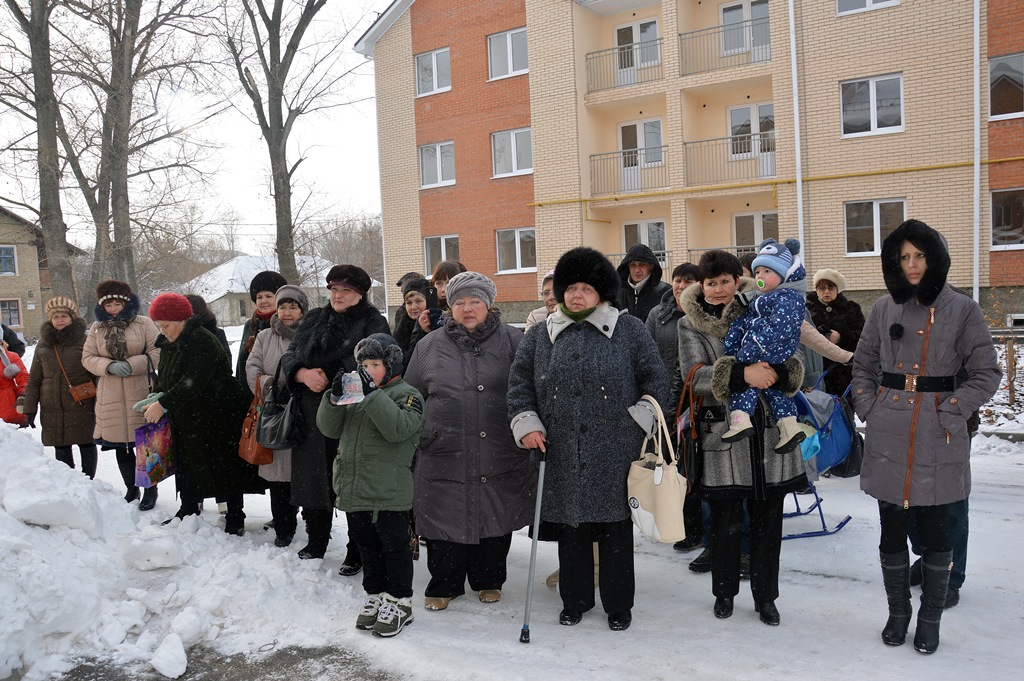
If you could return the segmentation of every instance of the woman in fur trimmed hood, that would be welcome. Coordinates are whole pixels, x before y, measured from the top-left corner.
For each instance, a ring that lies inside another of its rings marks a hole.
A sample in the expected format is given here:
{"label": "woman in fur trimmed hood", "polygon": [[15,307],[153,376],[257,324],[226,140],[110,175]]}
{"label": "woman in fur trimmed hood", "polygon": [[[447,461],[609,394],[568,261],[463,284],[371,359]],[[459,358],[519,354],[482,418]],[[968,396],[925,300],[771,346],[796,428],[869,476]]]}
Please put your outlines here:
{"label": "woman in fur trimmed hood", "polygon": [[[879,552],[890,615],[880,636],[886,645],[904,644],[912,614],[907,528],[908,516],[913,508],[922,549],[922,595],[914,640],[915,650],[932,654],[939,645],[939,626],[948,587],[952,549],[948,519],[950,505],[968,497],[971,485],[968,418],[993,396],[1002,378],[988,324],[980,307],[972,299],[953,290],[946,281],[951,262],[943,235],[919,220],[906,220],[884,240],[881,253],[882,271],[888,294],[873,303],[854,357],[852,388],[855,411],[867,423],[861,489],[878,500],[881,531]],[[965,381],[955,378],[966,371]]]}
{"label": "woman in fur trimmed hood", "polygon": [[41,326],[40,339],[33,357],[23,404],[19,408],[33,425],[37,411],[41,411],[42,444],[55,447],[56,458],[74,469],[72,446],[77,445],[80,451],[82,472],[93,479],[97,464],[97,450],[93,438],[95,398],[90,398],[78,403],[72,396],[68,385],[77,385],[96,380],[82,364],[82,352],[86,337],[86,322],[79,316],[77,305],[67,297],[59,296],[46,302],[44,309],[47,319]]}

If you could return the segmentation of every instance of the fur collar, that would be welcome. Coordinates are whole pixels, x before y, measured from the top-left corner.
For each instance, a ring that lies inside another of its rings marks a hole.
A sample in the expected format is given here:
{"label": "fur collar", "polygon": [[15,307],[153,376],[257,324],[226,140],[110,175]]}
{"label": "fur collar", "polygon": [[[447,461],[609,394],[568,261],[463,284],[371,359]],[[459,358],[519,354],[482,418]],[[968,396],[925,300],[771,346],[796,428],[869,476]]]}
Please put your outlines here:
{"label": "fur collar", "polygon": [[[581,323],[588,323],[595,327],[598,331],[610,339],[614,332],[619,316],[627,312],[619,311],[606,301],[602,301]],[[555,312],[548,316],[545,321],[550,341],[554,343],[559,334],[575,322],[558,307]]]}
{"label": "fur collar", "polygon": [[[276,313],[270,318],[270,327],[275,334],[286,340],[290,340],[294,339],[298,324],[292,327],[285,325],[278,317]],[[301,318],[298,322],[301,323]]]}
{"label": "fur collar", "polygon": [[94,313],[96,321],[103,322],[115,319],[129,321],[133,320],[138,314],[141,308],[141,303],[138,297],[133,292],[130,296],[130,300],[120,312],[115,317],[108,314],[102,305],[96,304],[94,308]]}
{"label": "fur collar", "polygon": [[49,321],[43,322],[40,332],[40,339],[39,344],[43,347],[53,347],[56,343],[67,347],[74,346],[80,346],[84,344],[86,333],[86,325],[84,320],[80,317],[76,317],[71,324],[63,329],[57,330]]}
{"label": "fur collar", "polygon": [[[698,284],[686,288],[679,297],[680,305],[691,326],[698,332],[706,336],[722,339],[727,334],[730,324],[742,315],[746,307],[740,300],[735,299],[726,304],[721,317],[716,317],[708,312],[701,303],[705,300],[702,287]],[[746,277],[740,277],[737,293],[745,293],[757,290],[753,279]]]}
{"label": "fur collar", "polygon": [[194,315],[187,320],[180,334],[174,342],[170,341],[161,333],[156,342],[157,347],[163,348],[175,345],[179,347],[186,343],[197,329],[203,328],[203,321],[196,315]]}
{"label": "fur collar", "polygon": [[[884,240],[881,251],[882,270],[886,287],[895,303],[902,304],[914,298],[923,305],[930,306],[936,299],[945,285],[951,263],[948,250],[940,233],[923,222],[911,219],[904,222]],[[926,255],[927,268],[919,284],[915,286],[910,284],[903,273],[900,263],[900,249],[905,241],[909,241]]]}

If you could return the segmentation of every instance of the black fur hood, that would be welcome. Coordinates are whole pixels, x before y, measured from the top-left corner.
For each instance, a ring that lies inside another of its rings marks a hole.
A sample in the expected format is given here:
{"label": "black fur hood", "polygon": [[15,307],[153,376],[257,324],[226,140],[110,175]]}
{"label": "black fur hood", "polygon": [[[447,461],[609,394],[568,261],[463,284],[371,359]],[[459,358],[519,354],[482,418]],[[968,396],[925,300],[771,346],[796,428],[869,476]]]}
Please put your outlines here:
{"label": "black fur hood", "polygon": [[86,333],[86,322],[80,317],[75,317],[70,325],[61,330],[57,330],[50,321],[43,322],[40,331],[40,336],[39,345],[42,347],[52,347],[58,343],[65,346],[80,346],[84,345]]}
{"label": "black fur hood", "polygon": [[[886,287],[895,303],[902,304],[916,298],[923,306],[931,305],[945,286],[951,262],[945,240],[939,232],[919,220],[910,219],[904,222],[884,240],[881,251],[882,270]],[[925,254],[927,266],[925,273],[917,286],[911,285],[903,273],[900,263],[900,250],[904,241],[909,241]]]}
{"label": "black fur hood", "polygon": [[102,322],[114,319],[121,319],[131,321],[138,315],[141,308],[141,303],[136,294],[132,293],[130,296],[130,300],[118,314],[114,317],[107,313],[103,306],[97,303],[94,308],[94,314],[97,321]]}

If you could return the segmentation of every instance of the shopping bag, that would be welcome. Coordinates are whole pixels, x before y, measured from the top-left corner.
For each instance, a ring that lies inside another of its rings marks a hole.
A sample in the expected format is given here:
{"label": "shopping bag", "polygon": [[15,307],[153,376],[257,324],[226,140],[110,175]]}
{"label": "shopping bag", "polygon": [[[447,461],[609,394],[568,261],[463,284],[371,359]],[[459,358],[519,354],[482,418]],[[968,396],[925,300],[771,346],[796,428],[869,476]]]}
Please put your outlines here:
{"label": "shopping bag", "polygon": [[253,465],[266,465],[273,462],[273,451],[260,445],[257,441],[256,435],[259,416],[264,406],[263,391],[260,380],[265,377],[261,375],[256,380],[256,390],[248,411],[243,421],[241,435],[239,442],[239,456],[244,460]]}
{"label": "shopping bag", "polygon": [[[645,437],[639,458],[631,463],[627,480],[627,500],[634,524],[646,535],[659,542],[674,543],[685,538],[683,507],[687,486],[686,478],[680,474],[675,463],[670,433],[657,400],[647,394],[641,398],[651,403],[658,421],[658,432],[653,436]],[[648,443],[653,439],[653,452],[648,451]],[[663,455],[663,442],[669,458]]]}
{"label": "shopping bag", "polygon": [[135,430],[136,465],[135,470],[135,484],[146,489],[153,486],[175,473],[175,462],[171,427],[169,419],[165,416],[157,422],[144,424]]}

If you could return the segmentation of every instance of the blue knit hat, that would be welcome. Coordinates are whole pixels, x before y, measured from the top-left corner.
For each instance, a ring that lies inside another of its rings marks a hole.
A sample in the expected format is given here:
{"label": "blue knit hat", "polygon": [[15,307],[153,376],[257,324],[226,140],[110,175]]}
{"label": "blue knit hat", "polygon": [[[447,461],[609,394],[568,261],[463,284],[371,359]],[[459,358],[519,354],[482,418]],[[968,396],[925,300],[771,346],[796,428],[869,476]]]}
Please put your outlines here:
{"label": "blue knit hat", "polygon": [[800,251],[800,242],[796,239],[787,239],[783,245],[770,238],[765,240],[760,244],[757,257],[752,261],[751,268],[752,272],[758,267],[766,267],[777,273],[782,281],[786,281],[788,277],[801,263],[797,256]]}

